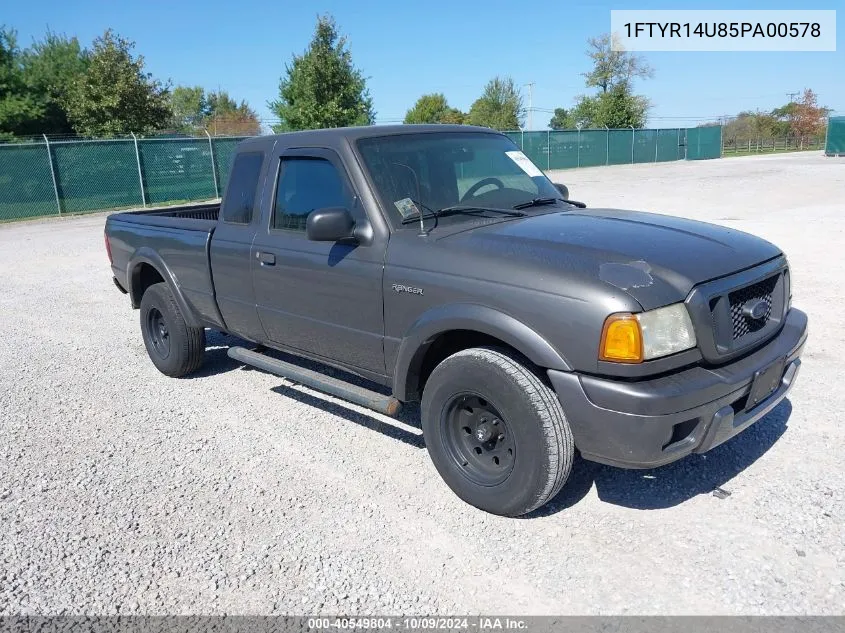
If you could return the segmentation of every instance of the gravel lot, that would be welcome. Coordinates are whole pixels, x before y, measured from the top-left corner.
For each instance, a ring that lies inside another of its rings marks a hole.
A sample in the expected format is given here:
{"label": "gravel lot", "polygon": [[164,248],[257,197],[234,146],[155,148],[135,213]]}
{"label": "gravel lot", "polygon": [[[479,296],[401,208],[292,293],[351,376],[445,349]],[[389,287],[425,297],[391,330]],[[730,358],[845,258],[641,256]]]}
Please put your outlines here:
{"label": "gravel lot", "polygon": [[[687,215],[756,233],[785,248],[793,269],[794,304],[810,313],[811,334],[796,388],[771,415],[711,453],[651,471],[626,471],[579,461],[570,481],[553,503],[533,517],[515,520],[492,517],[460,502],[440,480],[423,447],[415,407],[398,422],[230,362],[224,349],[236,340],[211,334],[206,364],[196,378],[175,380],[160,375],[146,357],[135,312],[112,285],[102,239],[103,215],[0,226],[0,560],[0,614],[119,613],[189,614],[349,613],[644,614],[845,614],[845,398],[836,348],[842,343],[842,281],[845,277],[845,161],[805,154],[587,169],[554,174],[590,206],[613,206]],[[731,493],[726,499],[711,494],[717,486]]]}

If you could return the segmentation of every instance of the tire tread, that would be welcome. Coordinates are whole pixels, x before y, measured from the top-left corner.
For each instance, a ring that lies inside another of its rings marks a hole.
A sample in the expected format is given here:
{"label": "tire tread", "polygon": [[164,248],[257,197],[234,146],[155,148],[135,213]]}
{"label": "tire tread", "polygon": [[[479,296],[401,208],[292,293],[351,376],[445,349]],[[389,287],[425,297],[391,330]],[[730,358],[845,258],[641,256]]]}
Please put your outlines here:
{"label": "tire tread", "polygon": [[539,376],[539,370],[529,360],[503,348],[488,346],[465,349],[456,353],[444,360],[441,365],[471,357],[474,361],[496,366],[520,387],[527,395],[541,423],[541,430],[546,440],[548,463],[547,481],[536,497],[523,508],[519,509],[511,514],[515,516],[523,515],[544,505],[560,491],[568,477],[573,465],[575,448],[573,437],[562,407],[555,393]]}
{"label": "tire tread", "polygon": [[192,327],[186,323],[172,292],[165,282],[154,284],[146,289],[141,304],[141,313],[142,329],[145,316],[145,304],[144,300],[150,292],[150,297],[153,301],[157,300],[163,312],[169,312],[176,322],[171,324],[173,329],[178,328],[185,335],[180,337],[181,349],[175,350],[178,361],[175,366],[165,371],[157,364],[156,365],[162,373],[172,377],[181,377],[194,372],[202,365],[205,351],[205,330],[201,327]]}

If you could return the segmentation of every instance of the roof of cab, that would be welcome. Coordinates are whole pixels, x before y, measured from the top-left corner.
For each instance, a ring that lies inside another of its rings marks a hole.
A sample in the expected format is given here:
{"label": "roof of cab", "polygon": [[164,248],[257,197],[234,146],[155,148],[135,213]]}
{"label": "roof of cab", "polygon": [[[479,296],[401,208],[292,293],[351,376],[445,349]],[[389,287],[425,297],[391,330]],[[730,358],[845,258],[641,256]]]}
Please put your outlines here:
{"label": "roof of cab", "polygon": [[449,132],[472,132],[494,134],[501,133],[485,127],[447,124],[399,124],[397,125],[382,125],[330,128],[290,132],[274,135],[261,136],[244,140],[241,145],[250,145],[266,143],[271,139],[284,139],[284,143],[294,141],[298,143],[325,142],[329,139],[344,138],[353,141],[362,138],[424,133]]}

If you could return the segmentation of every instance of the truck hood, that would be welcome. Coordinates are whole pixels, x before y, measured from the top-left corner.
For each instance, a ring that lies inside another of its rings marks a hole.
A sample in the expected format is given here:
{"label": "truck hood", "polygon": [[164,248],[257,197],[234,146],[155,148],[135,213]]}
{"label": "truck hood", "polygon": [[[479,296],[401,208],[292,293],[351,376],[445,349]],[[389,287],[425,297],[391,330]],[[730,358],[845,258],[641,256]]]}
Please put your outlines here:
{"label": "truck hood", "polygon": [[456,233],[444,238],[445,245],[490,253],[506,265],[508,261],[530,266],[540,273],[559,271],[562,280],[569,276],[602,281],[624,291],[640,303],[645,310],[683,300],[694,285],[746,269],[778,256],[781,252],[776,246],[758,237],[730,228],[665,215],[610,209],[592,209],[530,216],[516,220],[492,223]]}

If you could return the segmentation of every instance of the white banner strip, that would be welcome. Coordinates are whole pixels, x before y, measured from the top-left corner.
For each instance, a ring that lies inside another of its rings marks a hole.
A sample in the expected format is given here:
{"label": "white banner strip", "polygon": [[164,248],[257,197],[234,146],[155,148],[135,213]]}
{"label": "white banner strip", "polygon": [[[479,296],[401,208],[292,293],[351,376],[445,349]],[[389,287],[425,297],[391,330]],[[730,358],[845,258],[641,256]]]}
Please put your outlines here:
{"label": "white banner strip", "polygon": [[836,51],[836,10],[611,10],[611,28],[614,50],[643,51]]}

